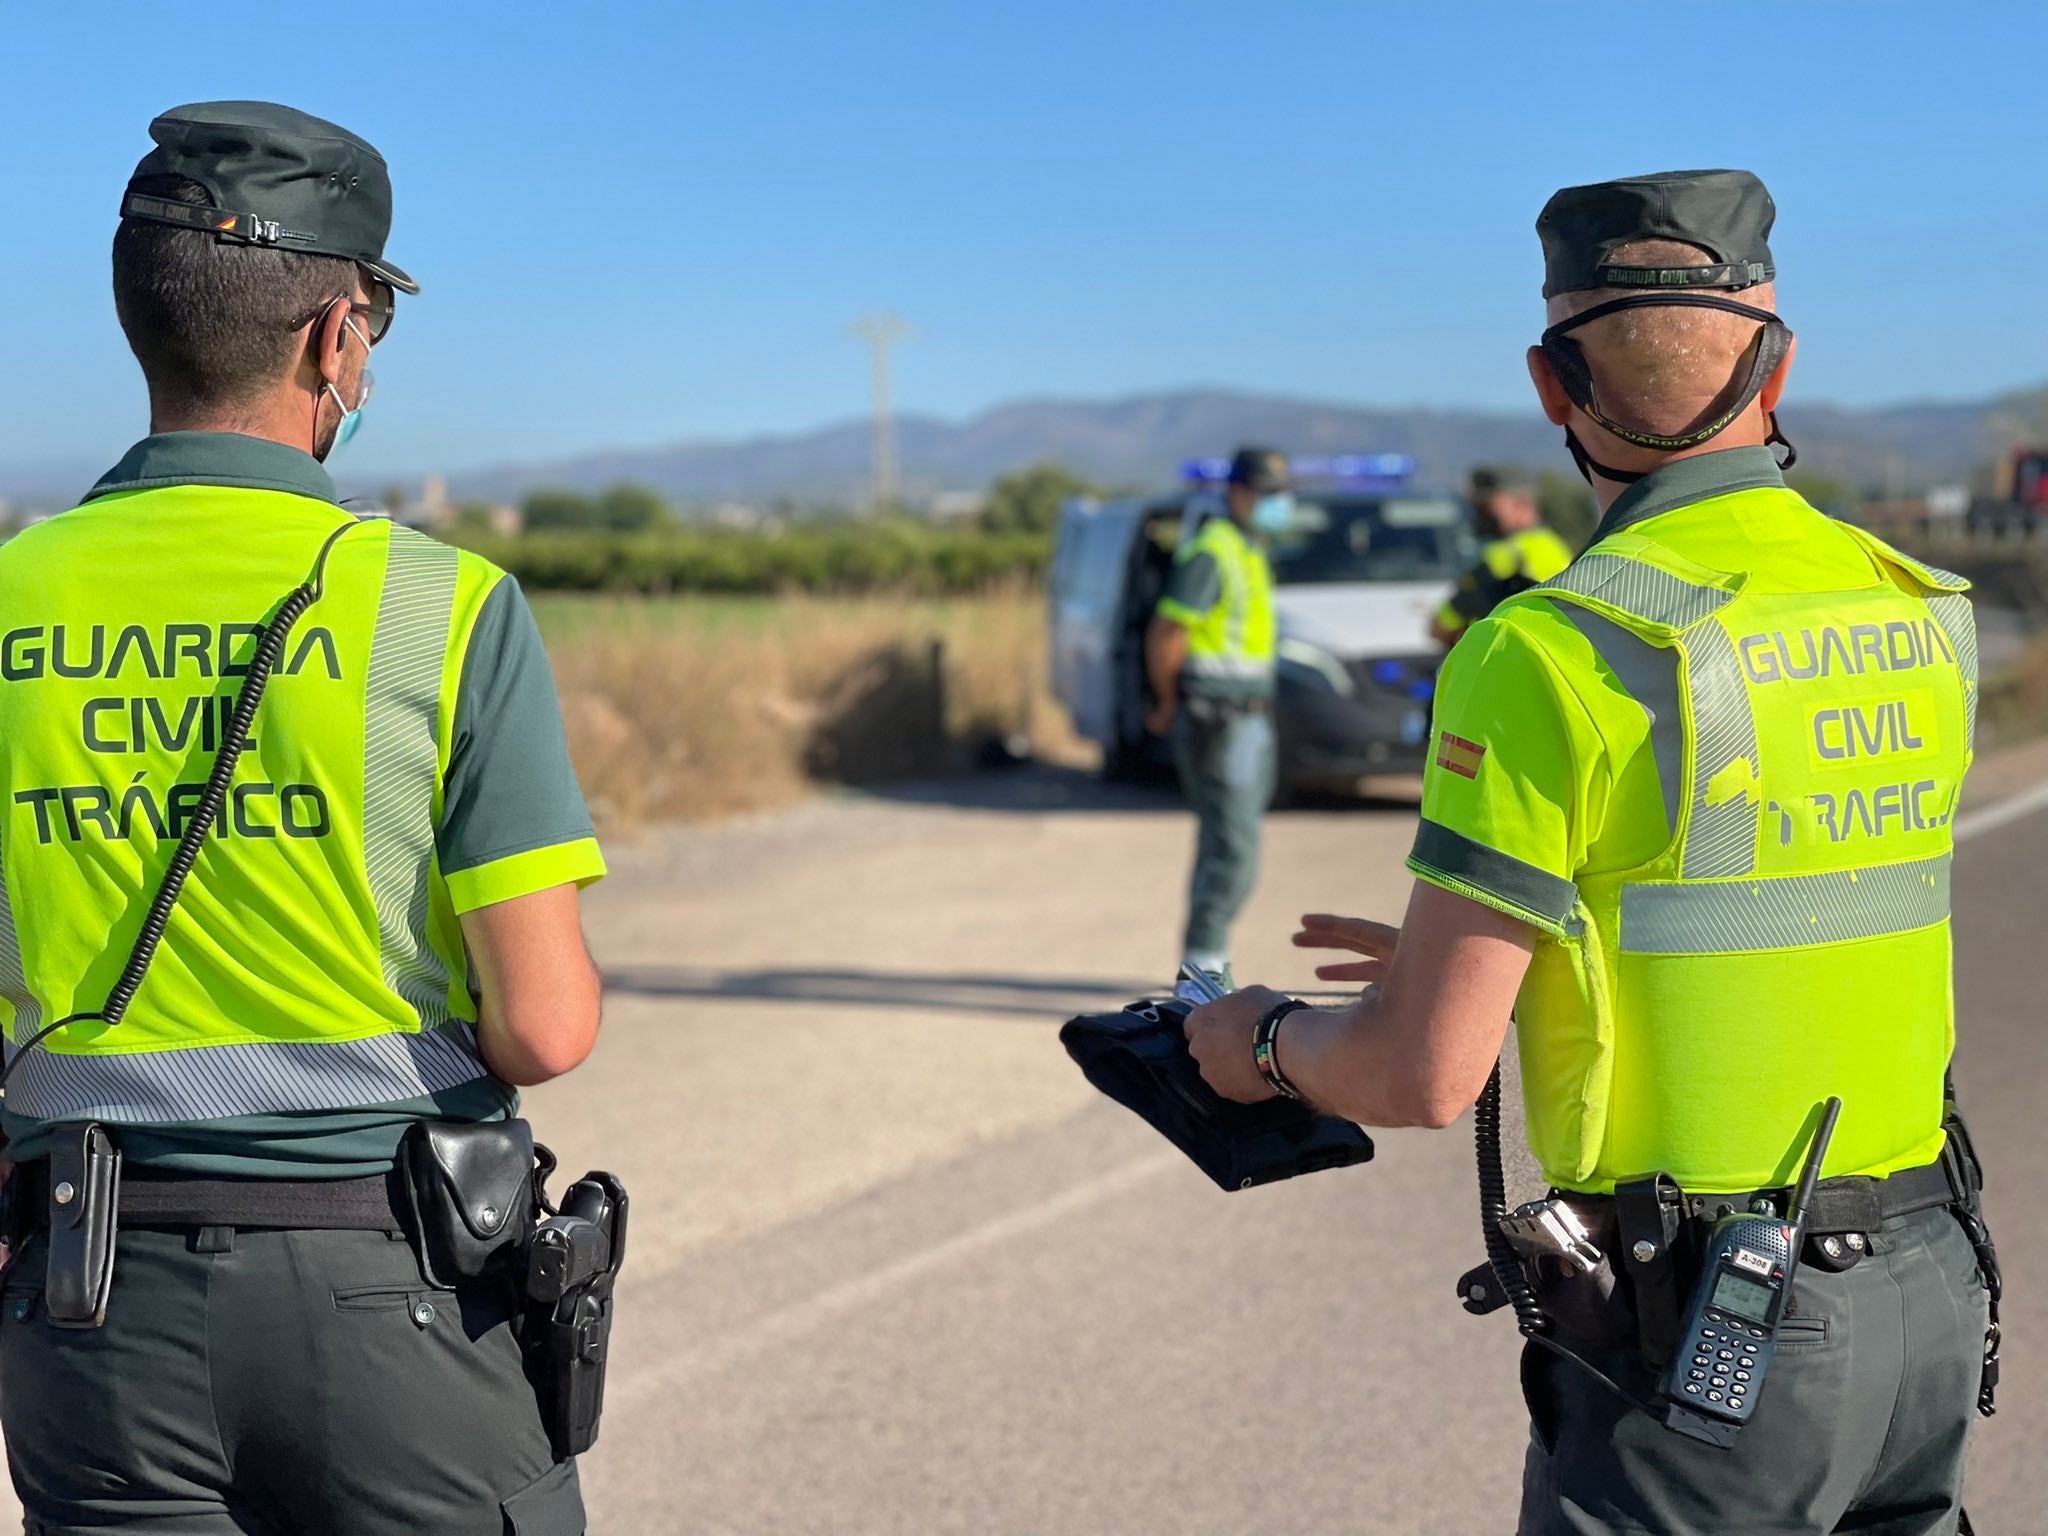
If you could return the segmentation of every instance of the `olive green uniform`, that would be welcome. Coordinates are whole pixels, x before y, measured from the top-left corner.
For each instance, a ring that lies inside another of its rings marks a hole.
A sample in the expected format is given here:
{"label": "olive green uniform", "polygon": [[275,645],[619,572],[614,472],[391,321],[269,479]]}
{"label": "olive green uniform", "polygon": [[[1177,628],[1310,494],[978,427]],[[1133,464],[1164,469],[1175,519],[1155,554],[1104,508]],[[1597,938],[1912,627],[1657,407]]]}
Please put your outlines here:
{"label": "olive green uniform", "polygon": [[[1948,916],[1951,823],[1976,715],[1975,640],[1963,583],[1823,517],[1788,490],[1768,449],[1741,447],[1666,464],[1616,499],[1586,555],[1558,580],[1510,600],[1472,628],[1445,662],[1436,710],[1437,737],[1411,869],[1422,879],[1523,918],[1539,935],[1516,1015],[1531,1147],[1552,1186],[1598,1203],[1621,1180],[1663,1169],[1691,1195],[1784,1188],[1792,1179],[1811,1107],[1831,1093],[1846,1103],[1823,1173],[1878,1179],[1933,1163],[1943,1154],[1943,1078],[1953,1042]],[[1521,1527],[1523,1534],[1944,1533],[1956,1530],[1962,1461],[1984,1351],[1985,1293],[1972,1247],[1951,1211],[1932,1208],[1871,1230],[1869,1255],[1842,1273],[1800,1265],[1777,1356],[1735,1447],[1723,1451],[1669,1431],[1545,1350],[1529,1346],[1523,1380],[1533,1423]],[[1558,1335],[1643,1398],[1653,1389],[1625,1284],[1605,1302],[1548,1294]]]}
{"label": "olive green uniform", "polygon": [[[422,1119],[488,1121],[517,1113],[517,1094],[483,1063],[458,917],[476,907],[603,873],[537,630],[515,582],[476,557],[341,508],[324,468],[295,448],[231,434],[172,433],[140,442],[78,508],[0,547],[0,816],[0,1012],[11,1053],[39,1022],[93,1005],[122,958],[211,756],[210,706],[233,692],[259,622],[332,540],[321,595],[293,631],[222,812],[129,1017],[117,1027],[70,1026],[22,1061],[5,1112],[12,1157],[33,1165],[59,1124],[89,1118],[109,1125],[125,1155],[125,1176],[311,1181],[389,1173],[406,1128]],[[45,1239],[37,1232],[9,1262],[0,1312],[0,1407],[11,1471],[33,1532],[502,1533],[566,1536],[583,1528],[574,1463],[555,1465],[515,1326],[520,1300],[504,1279],[453,1290],[427,1286],[410,1245],[394,1232],[154,1227],[123,1220],[104,1326],[58,1328],[42,1305]]]}
{"label": "olive green uniform", "polygon": [[1197,842],[1183,946],[1189,955],[1227,955],[1231,925],[1256,881],[1263,819],[1274,795],[1278,757],[1271,708],[1275,684],[1276,629],[1272,606],[1272,578],[1264,551],[1229,518],[1215,517],[1179,551],[1157,614],[1189,630],[1189,655],[1179,680],[1184,700],[1172,739],[1182,793],[1197,816]]}

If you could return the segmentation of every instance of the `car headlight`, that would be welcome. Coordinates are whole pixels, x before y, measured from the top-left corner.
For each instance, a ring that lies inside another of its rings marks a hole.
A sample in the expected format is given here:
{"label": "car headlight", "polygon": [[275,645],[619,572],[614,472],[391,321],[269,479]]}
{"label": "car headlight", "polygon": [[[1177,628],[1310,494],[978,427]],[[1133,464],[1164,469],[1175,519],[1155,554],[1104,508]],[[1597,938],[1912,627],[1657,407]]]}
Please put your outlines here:
{"label": "car headlight", "polygon": [[1335,656],[1319,647],[1296,638],[1281,638],[1277,645],[1277,660],[1282,667],[1292,669],[1297,676],[1310,675],[1339,696],[1349,698],[1355,691],[1354,681],[1347,669]]}

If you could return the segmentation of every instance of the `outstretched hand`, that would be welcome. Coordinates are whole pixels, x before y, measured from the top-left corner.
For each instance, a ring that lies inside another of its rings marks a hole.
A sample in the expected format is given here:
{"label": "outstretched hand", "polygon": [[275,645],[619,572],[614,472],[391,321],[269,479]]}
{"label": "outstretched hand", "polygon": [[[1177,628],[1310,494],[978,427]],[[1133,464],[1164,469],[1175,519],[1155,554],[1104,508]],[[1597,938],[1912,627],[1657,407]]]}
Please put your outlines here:
{"label": "outstretched hand", "polygon": [[1320,980],[1373,983],[1382,979],[1401,935],[1397,927],[1358,918],[1327,914],[1306,914],[1300,919],[1301,927],[1291,938],[1297,948],[1347,951],[1365,958],[1358,960],[1319,965],[1315,973]]}

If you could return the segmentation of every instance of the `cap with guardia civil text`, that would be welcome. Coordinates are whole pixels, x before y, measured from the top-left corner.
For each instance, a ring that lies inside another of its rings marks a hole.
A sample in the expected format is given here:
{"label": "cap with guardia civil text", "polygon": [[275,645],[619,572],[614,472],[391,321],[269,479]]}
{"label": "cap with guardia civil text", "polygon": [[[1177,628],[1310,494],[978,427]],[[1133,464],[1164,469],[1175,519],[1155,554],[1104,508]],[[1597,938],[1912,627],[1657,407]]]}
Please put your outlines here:
{"label": "cap with guardia civil text", "polygon": [[[1563,293],[1606,288],[1645,291],[1699,288],[1738,290],[1773,280],[1775,272],[1767,240],[1775,219],[1775,204],[1761,181],[1749,171],[1723,169],[1666,172],[1562,189],[1551,197],[1536,222],[1547,265],[1543,293],[1546,300]],[[1713,265],[1665,268],[1614,264],[1612,252],[1635,241],[1661,239],[1693,245],[1711,253]]]}
{"label": "cap with guardia civil text", "polygon": [[1229,484],[1241,486],[1261,496],[1291,489],[1291,473],[1286,456],[1270,449],[1248,447],[1237,450],[1232,459],[1227,479]]}
{"label": "cap with guardia civil text", "polygon": [[[387,163],[370,144],[339,126],[288,107],[266,102],[228,101],[188,105],[169,110],[151,122],[150,133],[157,147],[140,161],[123,200],[121,217],[208,231],[225,240],[350,259],[402,292],[417,295],[420,285],[382,254],[393,211]],[[208,209],[134,191],[134,179],[160,175],[181,176],[204,187],[213,202]]]}

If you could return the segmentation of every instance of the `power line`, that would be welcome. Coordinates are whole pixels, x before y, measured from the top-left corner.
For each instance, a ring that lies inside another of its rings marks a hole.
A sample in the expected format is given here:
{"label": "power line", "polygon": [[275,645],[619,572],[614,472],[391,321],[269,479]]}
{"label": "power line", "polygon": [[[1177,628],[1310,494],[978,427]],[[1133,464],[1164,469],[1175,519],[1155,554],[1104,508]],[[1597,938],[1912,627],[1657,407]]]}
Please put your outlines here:
{"label": "power line", "polygon": [[873,434],[872,467],[872,508],[884,511],[895,504],[897,493],[896,457],[891,406],[891,348],[912,333],[910,325],[900,316],[888,311],[873,311],[858,318],[851,329],[870,346]]}

